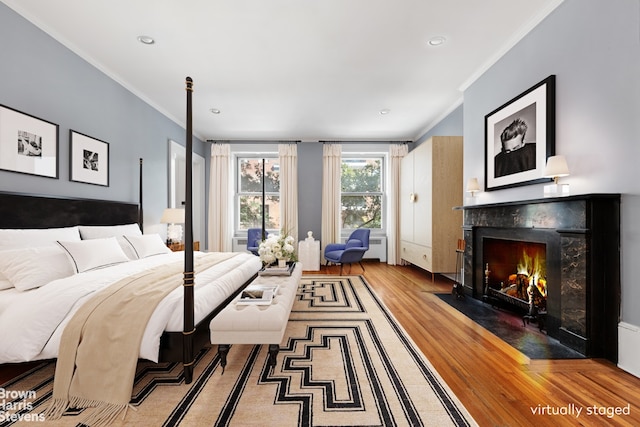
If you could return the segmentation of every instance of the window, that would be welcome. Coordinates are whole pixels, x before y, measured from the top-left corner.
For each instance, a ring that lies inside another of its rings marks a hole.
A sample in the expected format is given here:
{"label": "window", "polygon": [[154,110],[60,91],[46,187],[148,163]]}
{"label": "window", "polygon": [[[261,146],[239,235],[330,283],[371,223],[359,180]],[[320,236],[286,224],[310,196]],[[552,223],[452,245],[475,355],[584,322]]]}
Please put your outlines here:
{"label": "window", "polygon": [[341,169],[341,210],[342,230],[349,230],[359,228],[383,229],[383,202],[384,198],[383,187],[383,157],[347,157],[343,154]]}
{"label": "window", "polygon": [[[280,197],[279,192],[280,188],[279,175],[279,161],[277,157],[237,157],[237,198],[236,211],[238,215],[237,230],[243,230],[262,227],[262,184],[264,179],[265,187],[265,224],[267,229],[276,230],[280,229],[280,208],[279,203]],[[264,160],[264,172],[263,169],[263,158]]]}

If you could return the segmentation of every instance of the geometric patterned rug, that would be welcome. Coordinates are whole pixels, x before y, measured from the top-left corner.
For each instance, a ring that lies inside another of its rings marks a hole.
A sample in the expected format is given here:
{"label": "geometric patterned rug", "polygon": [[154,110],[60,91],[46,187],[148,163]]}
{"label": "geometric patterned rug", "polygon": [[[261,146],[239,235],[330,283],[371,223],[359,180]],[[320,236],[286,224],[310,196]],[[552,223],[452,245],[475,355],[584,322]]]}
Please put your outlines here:
{"label": "geometric patterned rug", "polygon": [[[146,361],[139,361],[131,404],[134,409],[127,412],[125,419],[113,424],[119,426],[385,426],[473,426],[477,424],[377,297],[361,276],[306,276],[302,279],[275,367],[270,370],[267,364],[268,345],[233,345],[227,357],[227,365],[223,374],[215,345],[199,353],[192,384],[184,384],[181,363],[157,364]],[[27,425],[77,426],[82,411],[69,411],[60,420],[49,421],[38,416],[48,406],[53,384],[54,362],[44,362],[39,366],[0,387],[0,426]]]}

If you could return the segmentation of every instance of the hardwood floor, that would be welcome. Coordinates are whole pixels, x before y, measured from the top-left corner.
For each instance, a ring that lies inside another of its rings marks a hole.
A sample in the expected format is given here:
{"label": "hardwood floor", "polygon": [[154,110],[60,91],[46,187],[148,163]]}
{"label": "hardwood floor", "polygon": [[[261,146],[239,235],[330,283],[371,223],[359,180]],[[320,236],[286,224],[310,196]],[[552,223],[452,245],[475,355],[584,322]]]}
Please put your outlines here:
{"label": "hardwood floor", "polygon": [[[393,266],[372,262],[366,263],[364,276],[444,380],[462,402],[480,426],[601,426],[605,425],[628,426],[640,426],[640,379],[621,370],[608,361],[591,359],[569,360],[531,360],[436,297],[435,293],[450,292],[452,282],[438,274],[432,282],[431,274],[411,266]],[[323,268],[322,273],[338,274],[337,267]],[[362,271],[355,265],[352,271],[356,275]],[[619,415],[605,412],[617,410]],[[565,415],[551,415],[560,411]]]}
{"label": "hardwood floor", "polygon": [[[480,426],[636,426],[640,425],[640,380],[607,361],[591,359],[583,360],[531,360],[436,297],[435,293],[451,291],[451,281],[436,274],[433,282],[431,274],[413,267],[388,265],[375,262],[366,262],[364,276],[444,380],[468,410]],[[24,370],[27,365],[0,366],[0,384]],[[333,266],[328,268],[323,266],[321,274],[339,274],[339,267]],[[363,271],[356,265],[350,270],[346,266],[343,274],[359,274]],[[564,411],[562,415],[553,415],[548,412]],[[619,410],[617,415],[605,412]],[[304,274],[319,274],[315,271]]]}

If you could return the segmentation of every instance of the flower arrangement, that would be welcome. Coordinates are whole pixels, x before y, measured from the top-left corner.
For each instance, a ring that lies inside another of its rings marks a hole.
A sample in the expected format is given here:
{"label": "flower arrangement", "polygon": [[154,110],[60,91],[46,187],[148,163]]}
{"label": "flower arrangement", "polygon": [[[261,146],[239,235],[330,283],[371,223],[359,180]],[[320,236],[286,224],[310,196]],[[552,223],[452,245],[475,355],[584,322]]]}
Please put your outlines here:
{"label": "flower arrangement", "polygon": [[264,265],[270,265],[277,261],[281,261],[285,262],[292,261],[296,261],[295,249],[293,245],[295,240],[292,236],[282,233],[279,235],[270,235],[260,243],[258,251],[260,258]]}

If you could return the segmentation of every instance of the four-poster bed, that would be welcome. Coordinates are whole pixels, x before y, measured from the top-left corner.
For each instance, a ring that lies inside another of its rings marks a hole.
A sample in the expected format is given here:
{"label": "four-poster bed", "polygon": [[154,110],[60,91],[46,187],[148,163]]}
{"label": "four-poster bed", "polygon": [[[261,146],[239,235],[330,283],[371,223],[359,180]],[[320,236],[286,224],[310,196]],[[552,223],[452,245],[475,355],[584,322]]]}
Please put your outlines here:
{"label": "four-poster bed", "polygon": [[[180,299],[173,291],[166,300],[182,299],[182,310],[173,309],[161,316],[166,316],[165,327],[158,340],[157,347],[143,350],[144,338],[140,356],[161,362],[171,361],[183,363],[186,384],[191,382],[194,360],[199,350],[210,342],[209,323],[247,284],[254,280],[261,265],[257,257],[250,254],[238,254],[210,267],[205,271],[194,271],[194,259],[192,221],[192,180],[191,176],[192,154],[191,99],[193,81],[187,76],[186,171],[185,250],[183,254],[160,251],[144,260],[140,259],[92,272],[81,272],[74,275],[76,282],[73,286],[64,284],[74,291],[84,285],[84,275],[119,277],[120,273],[111,273],[111,269],[135,269],[129,265],[140,264],[139,271],[152,267],[142,263],[163,264],[163,256],[174,262],[184,256],[184,269],[182,287],[177,282],[175,291],[183,291]],[[140,158],[140,204],[98,200],[80,199],[52,196],[32,195],[6,192],[0,194],[0,231],[47,230],[61,230],[74,233],[77,226],[103,228],[117,230],[137,224],[141,231],[143,210],[142,197],[143,182],[142,173],[143,162]],[[0,289],[0,329],[12,329],[2,314],[17,302],[28,301],[27,306],[31,310],[30,317],[36,317],[29,296],[47,295],[47,287],[57,286],[67,278],[57,278],[51,282],[30,290]],[[22,354],[5,355],[0,350],[0,363],[11,363],[56,357],[56,341],[62,333],[56,327],[63,329],[66,321],[59,321],[52,329],[41,333],[47,341],[35,344],[42,352],[35,351],[21,360]],[[6,242],[5,246],[0,245],[0,251],[12,250],[11,242]],[[182,330],[176,327],[176,318],[182,321]],[[29,241],[20,243],[21,248],[29,247]],[[200,259],[208,254],[198,252],[196,258]],[[76,305],[70,305],[67,311],[74,312]],[[92,288],[81,292],[93,293]],[[13,337],[19,339],[19,334],[14,332]],[[151,332],[149,340],[154,341],[154,336]],[[162,306],[173,307],[169,302]],[[49,291],[49,295],[55,295],[55,291]],[[77,240],[83,240],[79,234]]]}

